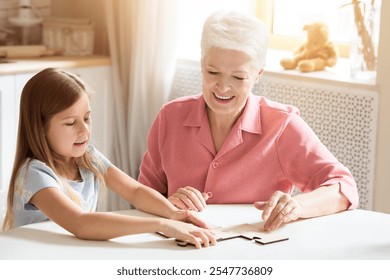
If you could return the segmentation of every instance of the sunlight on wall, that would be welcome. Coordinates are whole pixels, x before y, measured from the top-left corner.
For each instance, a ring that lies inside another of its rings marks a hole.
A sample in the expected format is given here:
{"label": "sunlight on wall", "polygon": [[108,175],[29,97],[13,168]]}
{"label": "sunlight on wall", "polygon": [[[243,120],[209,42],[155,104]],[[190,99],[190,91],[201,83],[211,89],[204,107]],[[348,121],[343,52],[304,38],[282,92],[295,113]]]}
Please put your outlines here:
{"label": "sunlight on wall", "polygon": [[180,28],[179,32],[178,55],[179,58],[198,60],[200,59],[200,48],[201,34],[204,22],[208,15],[214,11],[221,10],[233,10],[255,15],[255,0],[243,0],[239,1],[235,0],[187,0],[180,2]]}

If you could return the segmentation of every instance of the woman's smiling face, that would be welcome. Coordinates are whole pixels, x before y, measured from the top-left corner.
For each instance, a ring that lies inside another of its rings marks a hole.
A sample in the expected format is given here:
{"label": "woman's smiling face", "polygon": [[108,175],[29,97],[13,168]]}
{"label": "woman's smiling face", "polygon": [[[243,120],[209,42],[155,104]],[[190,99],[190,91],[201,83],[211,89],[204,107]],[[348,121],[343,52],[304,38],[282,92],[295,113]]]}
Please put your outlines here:
{"label": "woman's smiling face", "polygon": [[244,108],[248,97],[254,85],[260,76],[259,69],[255,69],[250,56],[240,51],[220,48],[215,47],[211,47],[207,52],[202,63],[203,86],[202,84],[203,95],[207,105],[212,113],[233,115],[237,117],[240,115]]}

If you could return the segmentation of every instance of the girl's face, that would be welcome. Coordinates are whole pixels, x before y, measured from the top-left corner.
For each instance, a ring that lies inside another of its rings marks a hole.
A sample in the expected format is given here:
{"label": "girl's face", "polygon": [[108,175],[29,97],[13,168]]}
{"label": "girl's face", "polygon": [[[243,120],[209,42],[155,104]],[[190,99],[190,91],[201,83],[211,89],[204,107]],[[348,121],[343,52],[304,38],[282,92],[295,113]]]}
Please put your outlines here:
{"label": "girl's face", "polygon": [[260,76],[259,69],[254,68],[251,58],[243,52],[235,50],[224,49],[215,47],[211,47],[207,52],[202,63],[203,86],[203,95],[207,105],[213,114],[220,114],[229,115],[237,118],[241,113],[246,103],[248,97],[254,85]]}
{"label": "girl's face", "polygon": [[87,94],[83,94],[78,101],[70,107],[65,110],[54,115],[49,121],[46,133],[46,138],[51,148],[57,153],[62,156],[68,161],[72,158],[80,157],[85,153],[91,134],[91,121],[90,116],[91,112],[89,98]]}

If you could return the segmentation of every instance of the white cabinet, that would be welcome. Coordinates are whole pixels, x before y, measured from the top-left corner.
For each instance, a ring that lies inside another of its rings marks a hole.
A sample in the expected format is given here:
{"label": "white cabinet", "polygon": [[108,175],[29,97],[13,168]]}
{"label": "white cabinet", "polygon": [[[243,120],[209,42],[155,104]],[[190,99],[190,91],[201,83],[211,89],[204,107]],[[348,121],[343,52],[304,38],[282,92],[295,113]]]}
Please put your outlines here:
{"label": "white cabinet", "polygon": [[15,79],[13,75],[0,76],[0,191],[8,188],[8,184],[12,167],[16,144],[16,140],[19,105],[19,95],[15,89]]}
{"label": "white cabinet", "polygon": [[[0,191],[8,188],[10,178],[15,154],[19,114],[20,95],[25,84],[35,73],[25,73],[27,74],[6,75],[0,76]],[[110,107],[111,101],[110,97],[111,91],[111,76],[110,66],[94,66],[90,67],[80,67],[65,69],[77,75],[89,85],[93,92],[91,99],[92,117],[92,123],[93,127],[92,136],[92,143],[105,155],[110,159],[110,138],[112,134],[110,130]]]}

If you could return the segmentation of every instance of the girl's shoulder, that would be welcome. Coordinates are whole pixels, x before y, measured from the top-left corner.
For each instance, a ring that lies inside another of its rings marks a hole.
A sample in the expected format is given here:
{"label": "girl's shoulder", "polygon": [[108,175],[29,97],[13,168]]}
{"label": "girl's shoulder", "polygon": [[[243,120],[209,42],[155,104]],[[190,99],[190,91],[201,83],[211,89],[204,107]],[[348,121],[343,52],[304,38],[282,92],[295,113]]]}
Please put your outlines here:
{"label": "girl's shoulder", "polygon": [[59,181],[59,177],[58,176],[46,163],[36,159],[27,158],[23,164],[20,169],[19,176],[19,177],[34,178],[50,178],[56,180],[54,181]]}
{"label": "girl's shoulder", "polygon": [[110,160],[102,153],[92,144],[89,144],[87,150],[88,148],[88,152],[92,155],[92,161],[96,168],[98,168],[100,172],[105,173],[107,170],[112,164]]}
{"label": "girl's shoulder", "polygon": [[44,172],[54,173],[52,169],[48,166],[47,167],[46,163],[36,159],[29,158],[28,157],[22,165],[21,168],[22,171],[34,170],[38,170]]}
{"label": "girl's shoulder", "polygon": [[49,187],[53,187],[61,189],[61,181],[58,175],[47,165],[43,162],[35,159],[27,158],[21,167],[18,173],[15,184],[15,188],[17,195],[23,203],[23,205],[29,202],[32,196],[40,190]]}

